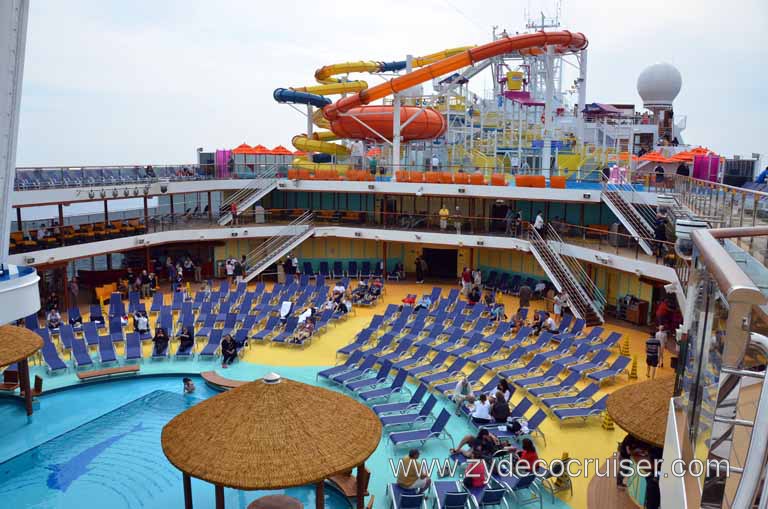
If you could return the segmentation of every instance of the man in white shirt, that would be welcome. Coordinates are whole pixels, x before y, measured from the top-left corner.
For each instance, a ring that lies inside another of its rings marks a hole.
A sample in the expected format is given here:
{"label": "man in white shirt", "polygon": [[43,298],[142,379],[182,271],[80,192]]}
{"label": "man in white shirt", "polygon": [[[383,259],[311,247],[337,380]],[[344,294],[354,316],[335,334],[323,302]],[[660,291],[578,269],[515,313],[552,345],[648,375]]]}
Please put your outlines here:
{"label": "man in white shirt", "polygon": [[438,171],[440,168],[440,162],[438,157],[436,154],[432,156],[431,161],[431,170],[434,171]]}
{"label": "man in white shirt", "polygon": [[471,416],[473,422],[480,424],[487,424],[494,421],[490,414],[491,406],[490,402],[485,394],[481,394],[478,400],[474,404]]}
{"label": "man in white shirt", "polygon": [[544,233],[544,221],[542,211],[538,211],[537,215],[534,222],[534,227],[538,233],[543,239]]}
{"label": "man in white shirt", "polygon": [[542,325],[542,330],[552,332],[556,332],[557,330],[557,326],[554,319],[553,318],[549,313],[547,313],[547,317],[544,321]]}
{"label": "man in white shirt", "polygon": [[335,286],[333,287],[332,292],[335,293],[344,294],[346,290],[346,289],[341,282],[337,282]]}

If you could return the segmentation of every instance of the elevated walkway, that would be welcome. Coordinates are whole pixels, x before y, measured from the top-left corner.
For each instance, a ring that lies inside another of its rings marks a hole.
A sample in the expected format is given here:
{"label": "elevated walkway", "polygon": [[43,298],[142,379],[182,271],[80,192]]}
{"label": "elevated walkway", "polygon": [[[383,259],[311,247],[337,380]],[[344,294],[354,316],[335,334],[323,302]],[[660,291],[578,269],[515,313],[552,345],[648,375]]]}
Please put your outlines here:
{"label": "elevated walkway", "polygon": [[607,300],[575,259],[567,255],[567,246],[552,227],[548,225],[544,233],[550,241],[545,241],[532,225],[529,230],[531,251],[552,282],[558,290],[567,294],[569,298],[571,311],[578,318],[584,319],[589,326],[604,323],[603,311]]}
{"label": "elevated walkway", "polygon": [[312,211],[307,211],[282,229],[278,234],[268,239],[255,249],[246,255],[246,274],[245,281],[249,282],[281,258],[297,247],[308,238],[314,235],[314,227],[312,223],[313,215]]}

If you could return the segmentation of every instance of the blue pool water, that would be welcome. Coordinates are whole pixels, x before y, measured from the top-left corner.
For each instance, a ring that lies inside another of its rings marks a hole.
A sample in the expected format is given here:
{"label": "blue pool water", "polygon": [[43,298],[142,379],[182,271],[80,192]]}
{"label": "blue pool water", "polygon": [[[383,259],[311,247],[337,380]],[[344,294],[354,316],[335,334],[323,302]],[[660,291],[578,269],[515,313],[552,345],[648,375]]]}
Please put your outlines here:
{"label": "blue pool water", "polygon": [[[161,450],[160,434],[163,427],[171,418],[202,399],[164,390],[155,390],[108,413],[29,450],[0,465],[0,499],[4,508],[76,508],[99,507],[122,508],[158,508],[179,507],[183,505],[180,472],[167,461]],[[251,493],[225,489],[226,507],[245,508],[252,500],[269,493],[286,493],[304,502],[308,508],[315,505],[314,488],[291,488],[285,491]],[[209,483],[193,481],[194,504],[198,507],[212,507],[214,502],[213,488]],[[348,502],[340,493],[329,489],[326,493],[326,508],[349,508]]]}
{"label": "blue pool water", "polygon": [[[22,405],[17,402],[0,399],[0,491],[0,509],[32,508],[41,509],[88,509],[92,507],[116,509],[139,507],[146,509],[160,509],[184,507],[180,472],[167,462],[160,446],[160,429],[173,417],[198,401],[219,394],[206,386],[199,376],[192,377],[197,387],[195,396],[184,396],[181,391],[182,373],[163,376],[148,376],[82,385],[74,389],[48,393],[39,399],[39,407],[31,419],[27,418]],[[404,456],[405,450],[392,451],[385,436],[366,464],[372,475],[368,491],[375,496],[374,509],[391,507],[386,494],[388,484],[394,481],[389,462],[390,458]],[[254,380],[272,371],[301,382],[316,385],[317,367],[273,367],[242,362],[235,365],[223,374],[234,379]],[[242,509],[267,492],[245,492],[226,489],[226,507]],[[194,507],[214,507],[214,490],[211,484],[193,480]],[[451,444],[447,441],[434,441],[421,448],[423,458],[446,458]],[[472,431],[464,419],[452,418],[446,428],[456,441]],[[295,488],[285,492],[305,502],[305,507],[314,507],[314,488]],[[347,500],[334,490],[326,489],[326,507],[332,509],[349,507]],[[544,509],[568,509],[566,502],[545,497]],[[438,414],[444,405],[441,400],[433,413]],[[322,387],[337,389],[320,381]]]}

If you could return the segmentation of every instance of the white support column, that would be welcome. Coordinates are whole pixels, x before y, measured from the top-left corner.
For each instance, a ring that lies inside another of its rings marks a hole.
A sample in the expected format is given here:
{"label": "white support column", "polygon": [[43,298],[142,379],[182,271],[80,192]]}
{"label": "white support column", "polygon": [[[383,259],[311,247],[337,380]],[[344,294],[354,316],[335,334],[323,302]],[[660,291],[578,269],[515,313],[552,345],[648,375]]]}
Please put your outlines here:
{"label": "white support column", "polygon": [[401,128],[401,97],[399,93],[394,95],[393,104],[393,128],[392,151],[392,179],[395,180],[396,171],[400,169],[401,134],[400,136]]}
{"label": "white support column", "polygon": [[542,173],[547,179],[550,175],[551,159],[552,124],[553,120],[554,71],[553,68],[554,46],[548,45],[546,49],[545,62],[545,105],[543,135],[542,162]]}
{"label": "white support column", "polygon": [[585,49],[580,51],[579,60],[579,80],[578,87],[577,126],[577,142],[584,145],[584,116],[583,111],[585,107],[586,103],[587,68],[587,49]]}
{"label": "white support column", "polygon": [[16,216],[12,212],[12,195],[14,188],[17,143],[19,120],[28,14],[28,0],[2,0],[0,4],[0,77],[0,130],[0,219],[0,267],[6,268],[8,259],[12,218]]}

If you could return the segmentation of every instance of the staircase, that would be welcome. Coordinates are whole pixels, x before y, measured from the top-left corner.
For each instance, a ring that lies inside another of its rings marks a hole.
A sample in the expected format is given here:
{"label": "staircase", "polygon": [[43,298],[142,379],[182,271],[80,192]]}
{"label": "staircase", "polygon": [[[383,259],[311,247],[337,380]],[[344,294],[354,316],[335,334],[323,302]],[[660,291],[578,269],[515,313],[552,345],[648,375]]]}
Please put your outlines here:
{"label": "staircase", "polygon": [[546,241],[541,237],[536,229],[531,225],[529,229],[529,239],[532,253],[558,290],[567,294],[570,301],[570,308],[575,317],[585,320],[589,326],[604,323],[603,313],[606,301],[603,295],[586,273],[578,261],[567,255],[567,246],[551,226],[547,225],[545,232],[550,241]]}
{"label": "staircase", "polygon": [[314,234],[314,228],[312,223],[313,212],[307,211],[281,230],[278,234],[268,239],[255,249],[246,255],[246,275],[244,279],[247,283],[298,246],[305,240]]}
{"label": "staircase", "polygon": [[238,216],[255,204],[277,187],[277,181],[276,174],[277,164],[262,170],[254,176],[249,185],[238,190],[234,193],[226,198],[221,204],[218,224],[223,226],[233,221],[231,210],[231,205],[235,203]]}
{"label": "staircase", "polygon": [[630,184],[616,184],[604,182],[601,198],[635,239],[646,254],[653,255],[653,247],[650,239],[654,239],[654,231],[653,226],[656,215],[652,208],[644,202],[641,197]]}

